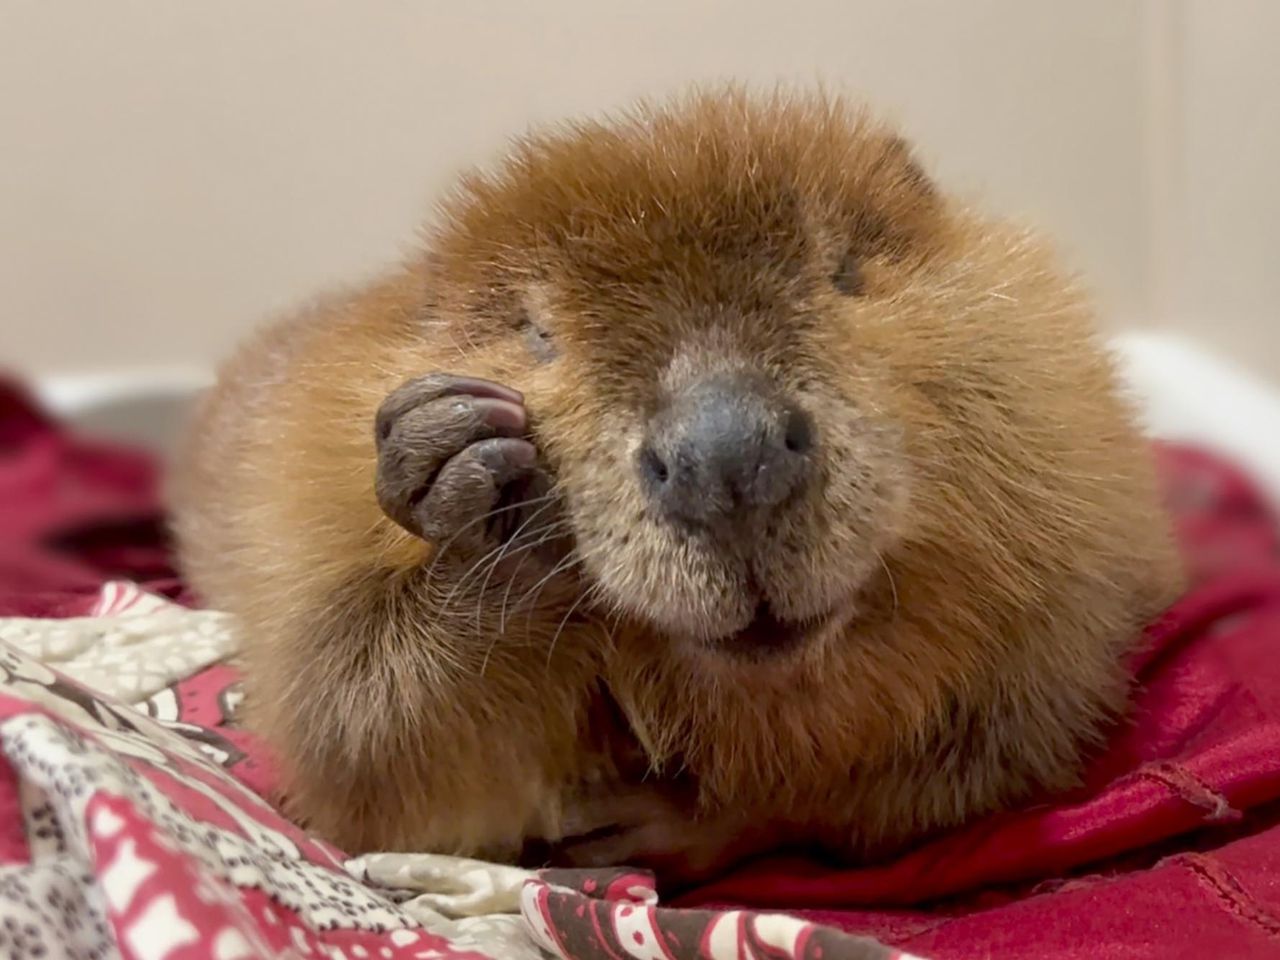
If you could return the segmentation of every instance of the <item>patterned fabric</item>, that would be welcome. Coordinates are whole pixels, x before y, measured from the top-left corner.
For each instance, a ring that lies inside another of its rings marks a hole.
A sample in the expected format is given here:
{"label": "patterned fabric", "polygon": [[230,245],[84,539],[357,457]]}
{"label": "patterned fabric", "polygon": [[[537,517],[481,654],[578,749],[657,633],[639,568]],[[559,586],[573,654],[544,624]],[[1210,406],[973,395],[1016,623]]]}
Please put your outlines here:
{"label": "patterned fabric", "polygon": [[912,960],[912,956],[867,938],[855,937],[786,915],[735,910],[715,911],[679,910],[660,907],[649,875],[624,871],[592,872],[548,871],[539,882],[524,885],[523,908],[538,943],[552,955],[570,960],[612,960],[623,957],[657,960],[740,958],[744,960],[798,958],[806,960]]}
{"label": "patterned fabric", "polygon": [[[537,960],[547,957],[851,958],[877,960],[907,956],[873,942],[790,918],[739,912],[680,911],[661,908],[649,879],[639,875],[543,874],[445,856],[380,854],[351,859],[286,822],[267,801],[273,784],[270,759],[234,722],[240,692],[236,671],[220,663],[199,671],[201,661],[230,647],[226,621],[114,583],[106,585],[91,615],[60,620],[0,619],[0,739],[0,807],[9,812],[0,849],[0,957],[117,957],[158,960],[294,957]],[[136,708],[107,693],[92,690],[77,679],[97,679],[133,697],[166,671],[182,674],[195,663],[198,672],[156,691]],[[23,651],[50,651],[67,674]],[[124,663],[123,677],[113,681],[106,663]],[[131,664],[123,650],[160,659]]]}
{"label": "patterned fabric", "polygon": [[[36,955],[34,944],[42,944],[48,956],[119,956],[149,960],[164,958],[305,956],[396,957],[506,956],[466,942],[466,920],[435,925],[345,871],[341,854],[289,825],[261,798],[235,781],[206,757],[199,741],[190,742],[119,703],[95,695],[11,649],[0,656],[5,682],[0,698],[0,747],[12,770],[26,830],[28,862],[5,866],[0,882],[0,932],[19,930],[26,944],[0,942],[0,955]],[[522,933],[514,916],[507,924]]]}
{"label": "patterned fabric", "polygon": [[231,655],[233,643],[226,614],[208,611],[192,611],[149,594],[128,583],[108,583],[86,617],[54,618],[10,618],[0,622],[0,640],[41,662],[72,677],[96,691],[133,705]]}

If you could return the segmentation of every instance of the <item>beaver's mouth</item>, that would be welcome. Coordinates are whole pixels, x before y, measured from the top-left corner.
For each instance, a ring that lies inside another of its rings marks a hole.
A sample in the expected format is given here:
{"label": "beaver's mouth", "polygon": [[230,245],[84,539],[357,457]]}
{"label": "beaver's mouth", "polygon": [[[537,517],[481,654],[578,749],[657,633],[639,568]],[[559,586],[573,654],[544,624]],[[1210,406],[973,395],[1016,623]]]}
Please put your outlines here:
{"label": "beaver's mouth", "polygon": [[743,629],[733,634],[710,641],[709,646],[718,653],[751,661],[772,659],[792,654],[803,647],[821,624],[821,618],[813,618],[803,621],[785,621],[778,618],[767,601],[761,601],[750,623]]}

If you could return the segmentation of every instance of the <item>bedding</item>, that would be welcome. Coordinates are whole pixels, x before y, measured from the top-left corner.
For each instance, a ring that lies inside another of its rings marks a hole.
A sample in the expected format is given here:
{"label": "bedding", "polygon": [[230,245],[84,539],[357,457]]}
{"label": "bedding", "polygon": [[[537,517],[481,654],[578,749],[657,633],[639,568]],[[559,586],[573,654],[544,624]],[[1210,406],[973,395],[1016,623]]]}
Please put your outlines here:
{"label": "bedding", "polygon": [[274,764],[263,746],[235,724],[240,687],[226,618],[195,607],[171,567],[156,499],[156,466],[146,457],[70,435],[14,386],[0,386],[0,805],[0,956],[171,958],[304,957],[843,958],[1280,956],[1280,605],[1280,526],[1250,481],[1228,463],[1193,447],[1162,445],[1158,454],[1194,586],[1150,630],[1133,666],[1138,680],[1137,709],[1094,760],[1082,788],[928,841],[890,863],[851,870],[780,858],[760,861],[668,903],[659,900],[645,875],[629,871],[534,872],[446,857],[391,852],[352,859],[285,821],[274,809]]}

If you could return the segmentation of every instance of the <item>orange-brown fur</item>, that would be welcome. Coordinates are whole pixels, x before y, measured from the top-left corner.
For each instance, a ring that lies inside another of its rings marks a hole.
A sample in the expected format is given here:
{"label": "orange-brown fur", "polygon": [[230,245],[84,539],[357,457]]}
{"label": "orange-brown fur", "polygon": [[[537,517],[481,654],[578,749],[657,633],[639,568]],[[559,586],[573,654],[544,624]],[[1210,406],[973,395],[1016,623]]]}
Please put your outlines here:
{"label": "orange-brown fur", "polygon": [[[877,850],[1074,781],[1082,752],[1123,708],[1127,682],[1120,662],[1142,626],[1178,589],[1178,576],[1144,446],[1096,339],[1090,309],[1034,236],[961,207],[930,184],[892,130],[842,100],[800,96],[757,98],[730,89],[531,137],[492,172],[471,174],[447,204],[423,251],[367,287],[320,302],[250,341],[227,366],[192,432],[193,444],[175,486],[183,556],[197,589],[240,619],[253,721],[286,760],[289,809],[349,850],[399,847],[512,857],[527,837],[559,838],[583,784],[619,776],[608,753],[619,731],[595,728],[594,705],[608,692],[658,781],[678,775],[696,785],[696,804],[675,816],[732,829],[663,834],[675,844],[724,844],[742,823],[849,855]],[[432,574],[435,550],[388,521],[375,502],[372,418],[382,399],[407,378],[438,370],[482,376],[523,390],[581,565],[517,608],[505,584]],[[735,559],[712,554],[647,516],[631,462],[646,415],[691,375],[722,365],[766,371],[813,413],[822,445],[822,485]],[[815,624],[802,652],[770,662],[745,662],[713,652],[701,640],[743,627],[756,604],[747,581],[785,617]],[[539,363],[522,328],[531,315],[559,346],[557,358]],[[842,294],[830,277],[853,264],[861,290]]]}

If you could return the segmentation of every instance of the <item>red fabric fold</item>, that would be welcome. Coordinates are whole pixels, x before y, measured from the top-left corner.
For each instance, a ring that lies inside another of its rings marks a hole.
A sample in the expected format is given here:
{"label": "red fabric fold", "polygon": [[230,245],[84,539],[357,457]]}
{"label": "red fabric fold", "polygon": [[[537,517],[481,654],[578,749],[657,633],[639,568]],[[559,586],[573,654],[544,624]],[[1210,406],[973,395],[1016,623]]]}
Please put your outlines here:
{"label": "red fabric fold", "polygon": [[158,493],[158,468],[151,458],[138,451],[77,436],[43,413],[21,387],[0,377],[0,615],[63,616],[84,612],[106,579],[130,579],[173,598],[182,590],[169,554]]}

